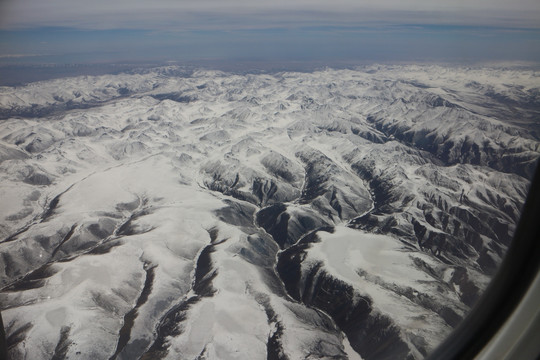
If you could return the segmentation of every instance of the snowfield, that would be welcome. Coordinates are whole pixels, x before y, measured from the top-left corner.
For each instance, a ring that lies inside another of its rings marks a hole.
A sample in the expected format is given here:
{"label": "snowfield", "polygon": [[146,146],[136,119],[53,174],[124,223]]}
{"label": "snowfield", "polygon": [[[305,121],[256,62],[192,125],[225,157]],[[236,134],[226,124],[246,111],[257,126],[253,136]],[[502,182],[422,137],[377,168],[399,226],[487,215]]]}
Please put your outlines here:
{"label": "snowfield", "polygon": [[482,68],[375,65],[348,70],[328,70],[306,73],[240,74],[166,67],[115,75],[65,78],[0,89],[0,304],[11,359],[421,359],[434,349],[468,312],[489,282],[510,243],[540,152],[540,74],[525,68]]}

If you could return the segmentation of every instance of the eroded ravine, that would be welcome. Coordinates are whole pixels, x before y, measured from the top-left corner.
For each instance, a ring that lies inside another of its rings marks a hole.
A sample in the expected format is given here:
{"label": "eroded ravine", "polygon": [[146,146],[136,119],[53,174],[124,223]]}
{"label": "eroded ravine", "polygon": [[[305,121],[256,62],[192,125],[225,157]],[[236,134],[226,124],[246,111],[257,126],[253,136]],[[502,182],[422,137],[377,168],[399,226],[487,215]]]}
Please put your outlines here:
{"label": "eroded ravine", "polygon": [[[71,89],[58,96],[59,86],[45,82],[8,90],[26,95],[11,98],[22,110],[35,104],[36,114],[63,99],[79,102],[94,95],[103,100],[119,90],[126,96],[83,111],[77,109],[52,117],[3,120],[0,124],[1,190],[13,198],[2,209],[0,255],[3,286],[0,298],[13,358],[158,358],[234,358],[239,348],[249,352],[249,358],[346,358],[348,350],[364,357],[409,357],[421,360],[477,300],[508,246],[528,184],[526,177],[539,150],[536,138],[489,109],[482,109],[480,100],[494,100],[481,89],[511,89],[518,99],[530,98],[526,79],[504,71],[454,69],[441,75],[438,68],[380,67],[376,69],[274,74],[230,74],[202,71],[180,78],[168,71],[150,70],[144,74],[65,79],[62,87]],[[478,88],[474,114],[466,106],[470,79],[488,84]],[[452,90],[439,87],[444,76]],[[417,86],[404,78],[418,78]],[[524,80],[522,87],[509,85]]]}

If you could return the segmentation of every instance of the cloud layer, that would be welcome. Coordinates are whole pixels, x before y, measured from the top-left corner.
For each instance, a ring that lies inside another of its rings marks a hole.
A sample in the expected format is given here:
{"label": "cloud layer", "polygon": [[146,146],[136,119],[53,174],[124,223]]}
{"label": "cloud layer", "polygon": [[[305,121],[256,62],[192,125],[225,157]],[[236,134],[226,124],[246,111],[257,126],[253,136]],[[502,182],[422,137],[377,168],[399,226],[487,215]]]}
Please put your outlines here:
{"label": "cloud layer", "polygon": [[5,0],[0,6],[0,28],[5,29],[14,29],[44,27],[65,27],[85,29],[209,30],[228,30],[281,27],[290,28],[306,26],[350,26],[383,24],[432,24],[455,25],[540,28],[540,3],[536,0],[515,0],[511,2],[504,0],[444,0],[440,1],[426,0],[379,0],[375,2],[364,0],[286,0],[263,1],[259,0],[200,0],[196,1],[176,0],[155,0],[151,1],[137,0],[95,0],[91,1],[69,0]]}
{"label": "cloud layer", "polygon": [[208,59],[214,60],[299,61],[439,61],[452,62],[510,60],[540,62],[540,2],[535,0],[446,0],[247,0],[21,0],[0,0],[0,55],[0,63],[89,63],[119,61],[180,61]]}

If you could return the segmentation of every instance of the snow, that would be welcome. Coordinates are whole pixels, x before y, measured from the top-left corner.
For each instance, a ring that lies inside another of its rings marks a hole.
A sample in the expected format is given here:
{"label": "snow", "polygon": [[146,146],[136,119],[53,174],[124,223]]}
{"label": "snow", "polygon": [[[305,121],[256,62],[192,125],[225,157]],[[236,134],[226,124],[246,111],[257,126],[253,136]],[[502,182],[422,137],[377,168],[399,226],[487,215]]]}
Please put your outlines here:
{"label": "snow", "polygon": [[[284,203],[290,216],[311,215],[336,225],[335,233],[316,232],[321,241],[310,245],[302,270],[319,261],[327,273],[353,286],[356,292],[373,300],[374,310],[389,317],[398,327],[416,357],[421,357],[410,339],[420,335],[432,349],[451,328],[434,310],[420,306],[414,297],[429,295],[438,306],[447,306],[461,316],[468,309],[459,297],[463,288],[451,281],[457,266],[465,267],[470,281],[482,290],[490,279],[478,267],[474,256],[466,258],[460,253],[443,254],[448,266],[432,253],[433,243],[424,248],[414,238],[413,219],[431,233],[450,234],[455,230],[453,220],[443,229],[440,218],[452,209],[488,216],[513,228],[527,190],[526,165],[540,155],[540,144],[524,126],[505,115],[510,109],[487,96],[492,92],[521,103],[539,89],[534,70],[375,65],[359,69],[293,73],[238,75],[202,70],[185,77],[166,75],[180,71],[174,68],[148,70],[144,73],[65,78],[0,90],[0,110],[9,116],[0,122],[0,236],[11,241],[0,243],[2,315],[9,335],[29,324],[33,326],[14,350],[22,358],[52,358],[63,331],[69,328],[67,357],[107,358],[114,354],[126,314],[137,308],[128,346],[139,344],[148,350],[165,315],[176,306],[192,298],[175,330],[163,339],[168,347],[167,358],[266,359],[268,339],[280,329],[282,350],[292,359],[303,358],[323,341],[334,355],[359,359],[352,345],[327,315],[291,300],[272,268],[279,248],[267,233],[255,224],[241,226],[216,214],[231,201],[257,211],[273,203]],[[444,164],[437,156],[400,138],[400,133],[387,130],[396,125],[405,133],[426,131],[439,139],[450,138],[457,144],[467,138],[474,144],[489,143],[496,155],[502,150],[510,163],[520,165],[504,173],[484,157],[481,163]],[[205,247],[212,246],[209,268],[213,294],[204,297],[193,290],[198,262]],[[381,229],[349,229],[363,215],[375,217],[381,225],[390,219],[401,236],[375,233]],[[311,201],[301,199],[306,183],[306,171],[311,165],[324,180]],[[29,284],[22,280],[26,274],[45,276],[28,288],[12,289],[11,284]],[[139,302],[151,267],[154,274],[147,300]],[[481,233],[481,246],[491,251],[497,239]],[[437,96],[462,108],[428,105]],[[373,179],[388,188],[382,205]],[[49,178],[50,184],[32,184],[32,173]],[[158,100],[166,94],[182,95],[190,101]],[[263,195],[255,195],[255,183],[261,184]],[[395,289],[410,290],[412,295],[403,296]],[[247,238],[261,238],[254,246]],[[425,262],[432,273],[417,265]],[[256,215],[247,213],[248,223]]]}
{"label": "snow", "polygon": [[337,226],[334,233],[317,232],[320,242],[313,243],[307,251],[306,264],[321,262],[325,272],[353,286],[360,295],[367,296],[372,299],[374,308],[381,313],[388,316],[403,329],[408,329],[403,332],[405,339],[414,334],[422,334],[431,348],[435,347],[446,335],[450,331],[449,327],[430,310],[424,308],[398,292],[394,288],[408,289],[415,289],[412,293],[417,298],[420,292],[423,296],[439,297],[439,303],[445,304],[458,300],[450,297],[448,293],[437,295],[436,291],[438,280],[420,269],[415,265],[414,258],[418,257],[430,262],[433,266],[437,266],[437,262],[427,256],[421,256],[416,252],[405,248],[403,244],[393,237],[367,233],[341,226]]}
{"label": "snow", "polygon": [[[334,270],[340,278],[344,278],[353,283],[358,277],[356,270],[361,269],[378,276],[386,282],[397,282],[401,285],[414,286],[423,281],[433,280],[423,272],[415,269],[409,256],[403,245],[392,237],[367,233],[341,226],[337,226],[334,234],[320,232],[319,236],[322,241],[313,245],[309,252],[315,259],[322,259],[327,267]],[[406,278],[402,274],[407,274]]]}

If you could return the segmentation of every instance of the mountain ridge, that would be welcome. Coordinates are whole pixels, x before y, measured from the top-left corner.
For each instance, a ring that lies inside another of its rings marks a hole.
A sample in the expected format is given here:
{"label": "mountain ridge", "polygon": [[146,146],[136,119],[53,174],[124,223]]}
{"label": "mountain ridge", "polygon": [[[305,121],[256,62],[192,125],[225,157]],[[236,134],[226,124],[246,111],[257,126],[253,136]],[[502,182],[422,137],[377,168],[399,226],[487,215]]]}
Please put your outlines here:
{"label": "mountain ridge", "polygon": [[11,358],[215,358],[365,358],[423,358],[458,324],[486,287],[510,243],[540,150],[537,134],[538,76],[534,70],[449,68],[441,66],[373,66],[351,70],[326,70],[309,73],[239,74],[202,70],[179,76],[175,68],[147,69],[140,73],[78,77],[39,82],[20,87],[2,87],[0,94],[0,193],[4,201],[0,209],[0,299]]}

